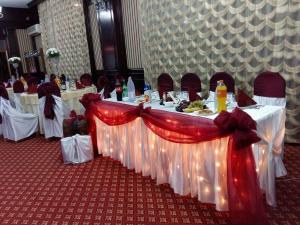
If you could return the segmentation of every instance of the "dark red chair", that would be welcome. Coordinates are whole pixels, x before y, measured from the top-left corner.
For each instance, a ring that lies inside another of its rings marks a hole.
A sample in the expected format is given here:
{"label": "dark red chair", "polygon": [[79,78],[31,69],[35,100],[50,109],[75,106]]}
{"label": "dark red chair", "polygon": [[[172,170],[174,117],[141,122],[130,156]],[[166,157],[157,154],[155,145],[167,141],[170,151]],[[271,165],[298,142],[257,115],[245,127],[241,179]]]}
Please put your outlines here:
{"label": "dark red chair", "polygon": [[181,91],[190,91],[192,90],[197,92],[201,92],[201,81],[197,74],[193,73],[186,73],[181,79]]}
{"label": "dark red chair", "polygon": [[104,87],[104,98],[109,98],[110,96],[110,87],[109,78],[108,80],[107,76],[103,75],[99,77],[97,81],[97,85],[98,91],[101,91]]}
{"label": "dark red chair", "polygon": [[227,92],[235,93],[235,82],[232,76],[229,74],[225,72],[217,72],[211,77],[210,82],[210,91],[215,92],[217,86],[217,82],[222,79],[227,88]]}
{"label": "dark red chair", "polygon": [[1,84],[0,86],[0,97],[5,98],[3,99],[9,100],[8,92],[7,91],[5,87],[4,88],[4,84],[3,87]]}
{"label": "dark red chair", "polygon": [[14,93],[23,93],[24,91],[24,87],[23,83],[19,80],[16,80],[13,85],[13,89]]}
{"label": "dark red chair", "polygon": [[93,83],[92,76],[93,75],[86,73],[82,75],[81,74],[80,80],[81,84],[83,84],[85,86],[91,86]]}
{"label": "dark red chair", "polygon": [[160,97],[162,99],[164,91],[165,92],[173,91],[173,80],[171,76],[167,73],[163,73],[161,74],[160,74],[157,80],[158,83],[157,84]]}
{"label": "dark red chair", "polygon": [[202,98],[196,93],[201,92],[201,81],[197,74],[193,73],[186,73],[181,79],[181,91],[188,91],[189,93],[189,99],[190,101],[194,101]]}
{"label": "dark red chair", "polygon": [[27,82],[28,88],[27,92],[30,94],[37,93],[37,87],[39,83],[39,82],[38,78],[34,77],[28,77]]}
{"label": "dark red chair", "polygon": [[267,97],[280,98],[285,98],[286,94],[285,90],[286,88],[286,83],[283,77],[278,73],[274,72],[267,71],[260,74],[255,78],[254,83],[254,95],[259,96]]}

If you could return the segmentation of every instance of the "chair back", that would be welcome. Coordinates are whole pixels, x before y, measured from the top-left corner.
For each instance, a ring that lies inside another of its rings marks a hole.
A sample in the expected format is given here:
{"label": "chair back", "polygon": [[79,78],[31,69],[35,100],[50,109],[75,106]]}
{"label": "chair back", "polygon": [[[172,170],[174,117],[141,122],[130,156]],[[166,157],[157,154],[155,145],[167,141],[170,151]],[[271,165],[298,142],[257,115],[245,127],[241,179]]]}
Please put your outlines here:
{"label": "chair back", "polygon": [[14,93],[23,93],[24,91],[24,87],[23,83],[19,80],[16,80],[13,85],[13,89]]}
{"label": "chair back", "polygon": [[201,81],[197,74],[193,73],[185,73],[181,79],[181,91],[197,92],[201,92]]}
{"label": "chair back", "polygon": [[55,100],[52,95],[54,95],[58,97],[61,97],[60,90],[57,85],[52,82],[46,82],[48,83],[43,83],[43,84],[39,86],[37,91],[38,93],[38,97],[40,98],[45,97],[45,103],[44,112],[45,118],[53,120],[55,117],[54,107],[55,105]]}
{"label": "chair back", "polygon": [[81,74],[80,81],[84,86],[91,86],[93,83],[92,79],[92,75],[87,73],[86,73],[82,75]]}
{"label": "chair back", "polygon": [[109,98],[110,96],[110,89],[109,78],[108,80],[107,76],[103,75],[99,77],[97,81],[97,87],[100,92],[104,87],[104,98]]}
{"label": "chair back", "polygon": [[41,98],[48,95],[54,95],[60,97],[61,97],[60,90],[59,88],[55,83],[51,82],[47,82],[42,84],[38,87],[37,93],[38,91],[38,98]]}
{"label": "chair back", "polygon": [[260,74],[255,78],[254,83],[254,95],[256,96],[260,96],[278,98],[285,98],[286,94],[285,90],[286,86],[286,83],[283,77],[278,73],[267,71]]}
{"label": "chair back", "polygon": [[210,82],[210,91],[215,92],[217,86],[217,82],[222,79],[227,88],[227,92],[235,93],[235,82],[232,76],[229,74],[225,72],[217,72],[211,77]]}
{"label": "chair back", "polygon": [[9,100],[8,92],[7,91],[5,87],[1,85],[0,86],[0,97],[5,98],[3,99]]}
{"label": "chair back", "polygon": [[171,76],[167,73],[164,73],[160,74],[157,80],[158,83],[157,84],[160,97],[161,99],[162,97],[164,92],[174,91],[173,90],[173,80]]}
{"label": "chair back", "polygon": [[27,82],[28,88],[27,92],[30,94],[37,93],[37,87],[39,83],[39,82],[38,78],[34,77],[28,77]]}

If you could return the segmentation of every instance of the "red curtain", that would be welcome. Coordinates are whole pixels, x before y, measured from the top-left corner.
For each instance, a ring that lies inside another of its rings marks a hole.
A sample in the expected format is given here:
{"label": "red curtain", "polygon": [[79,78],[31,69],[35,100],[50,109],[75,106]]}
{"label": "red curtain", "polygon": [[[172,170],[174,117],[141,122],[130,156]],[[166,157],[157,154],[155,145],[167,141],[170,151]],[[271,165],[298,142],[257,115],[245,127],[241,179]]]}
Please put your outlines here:
{"label": "red curtain", "polygon": [[[256,128],[256,124],[250,116],[241,110],[237,108],[231,113],[223,111],[214,121],[208,119],[197,117],[193,117],[183,114],[166,112],[159,110],[153,110],[149,108],[143,109],[143,105],[137,106],[129,105],[104,101],[91,103],[87,111],[87,117],[99,119],[108,125],[113,126],[125,124],[134,120],[138,117],[142,118],[146,126],[150,129],[157,135],[166,140],[178,143],[196,143],[204,141],[208,141],[230,135],[228,146],[227,165],[228,194],[229,208],[232,220],[232,224],[244,224],[255,225],[268,224],[265,217],[262,198],[255,169],[255,164],[252,152],[251,144],[260,140],[254,131]],[[95,138],[96,127],[94,122],[91,131]]]}

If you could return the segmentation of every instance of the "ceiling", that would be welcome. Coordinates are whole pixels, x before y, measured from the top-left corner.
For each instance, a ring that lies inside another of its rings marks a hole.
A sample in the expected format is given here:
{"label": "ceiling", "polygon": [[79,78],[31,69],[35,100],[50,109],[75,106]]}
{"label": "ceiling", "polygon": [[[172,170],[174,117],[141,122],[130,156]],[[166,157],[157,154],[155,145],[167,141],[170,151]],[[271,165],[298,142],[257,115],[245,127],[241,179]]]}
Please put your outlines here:
{"label": "ceiling", "polygon": [[29,7],[26,5],[30,2],[32,1],[30,0],[0,0],[0,6],[5,7],[21,8],[25,8]]}

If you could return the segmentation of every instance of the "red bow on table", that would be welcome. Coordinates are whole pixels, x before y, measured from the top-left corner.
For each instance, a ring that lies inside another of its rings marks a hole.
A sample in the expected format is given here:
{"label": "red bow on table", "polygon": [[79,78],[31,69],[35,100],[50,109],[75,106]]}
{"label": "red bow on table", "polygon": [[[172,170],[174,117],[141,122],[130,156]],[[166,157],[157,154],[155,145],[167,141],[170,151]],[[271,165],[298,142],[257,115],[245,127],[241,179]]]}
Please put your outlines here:
{"label": "red bow on table", "polygon": [[83,105],[85,109],[89,109],[87,108],[89,107],[91,103],[100,101],[101,99],[99,94],[93,93],[86,93],[88,94],[84,94],[82,98],[82,99],[79,100],[82,105]]}
{"label": "red bow on table", "polygon": [[249,115],[238,108],[236,108],[232,113],[222,111],[214,121],[215,124],[225,133],[231,134],[229,141],[227,156],[227,176],[228,198],[228,205],[232,224],[245,225],[264,225],[268,224],[265,215],[261,192],[259,186],[255,163],[253,156],[251,144],[261,141],[254,130],[256,130],[256,123]]}
{"label": "red bow on table", "polygon": [[259,138],[254,130],[256,130],[256,122],[246,113],[240,109],[236,107],[232,113],[225,111],[221,112],[218,117],[215,118],[214,123],[224,132],[228,133],[232,133],[233,140],[235,145],[236,149],[241,149],[259,141],[260,141],[260,138]]}

